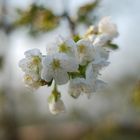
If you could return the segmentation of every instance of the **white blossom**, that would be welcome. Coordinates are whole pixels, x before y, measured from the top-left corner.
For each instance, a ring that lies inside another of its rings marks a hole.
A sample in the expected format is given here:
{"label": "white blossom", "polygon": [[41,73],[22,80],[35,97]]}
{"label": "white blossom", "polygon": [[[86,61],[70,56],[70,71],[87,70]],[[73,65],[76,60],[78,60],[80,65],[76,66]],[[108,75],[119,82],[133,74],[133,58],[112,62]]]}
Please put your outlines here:
{"label": "white blossom", "polygon": [[42,57],[42,55],[39,49],[32,49],[27,51],[23,54],[27,57],[32,57],[37,56]]}
{"label": "white blossom", "polygon": [[113,38],[118,36],[118,33],[116,24],[115,24],[112,22],[110,17],[106,17],[102,18],[98,25],[99,33],[105,33],[109,35],[109,36]]}
{"label": "white blossom", "polygon": [[30,88],[35,89],[39,88],[40,84],[40,81],[37,81],[33,80],[33,78],[29,75],[26,74],[26,76],[25,74],[23,79],[26,86]]}
{"label": "white blossom", "polygon": [[67,56],[75,57],[76,55],[76,44],[73,39],[69,38],[70,39],[65,39],[61,38],[59,41],[59,42],[56,43],[49,47],[49,45],[46,49],[48,54],[63,53],[69,55]]}
{"label": "white blossom", "polygon": [[49,103],[48,101],[49,107],[49,109],[51,113],[55,115],[60,113],[65,112],[65,106],[62,100],[59,98],[57,101],[53,100],[52,99]]}
{"label": "white blossom", "polygon": [[80,93],[85,93],[87,96],[88,97],[92,96],[91,95],[91,93],[95,92],[95,86],[94,88],[95,85],[86,79],[84,78],[77,78],[70,80],[68,91],[68,92],[72,97],[77,98],[82,94]]}
{"label": "white blossom", "polygon": [[38,86],[37,84],[40,79],[41,79],[40,75],[42,67],[41,60],[42,62],[42,56],[39,50],[38,49],[35,49],[27,51],[23,54],[25,54],[25,58],[21,60],[20,59],[19,66],[22,70],[24,73],[25,71],[24,81],[26,85],[27,83],[27,85],[32,87],[36,87]]}
{"label": "white blossom", "polygon": [[95,59],[98,60],[105,59],[103,60],[108,60],[109,56],[109,50],[107,48],[103,47],[96,47],[94,48],[95,50]]}
{"label": "white blossom", "polygon": [[104,34],[97,35],[93,42],[93,45],[97,47],[101,47],[105,46],[108,42],[109,41],[112,39],[109,35],[104,33]]}
{"label": "white blossom", "polygon": [[94,58],[95,52],[94,51],[94,47],[91,42],[92,41],[90,41],[87,39],[82,39],[78,41],[77,44],[77,58],[80,65],[84,65],[88,62],[93,60]]}
{"label": "white blossom", "polygon": [[98,32],[98,27],[96,26],[92,26],[94,25],[90,26],[84,35],[83,39],[84,38],[88,38],[91,42],[95,42],[93,41],[95,40],[97,35],[96,35]]}
{"label": "white blossom", "polygon": [[92,82],[95,82],[98,76],[99,75],[100,75],[99,71],[104,67],[108,65],[110,63],[103,59],[102,60],[100,59],[101,60],[92,61],[92,62],[88,64],[86,71],[86,79]]}
{"label": "white blossom", "polygon": [[60,85],[65,84],[67,83],[69,79],[68,72],[73,72],[77,71],[78,67],[78,65],[76,61],[72,61],[74,60],[72,58],[67,56],[67,55],[61,53],[59,54],[60,53],[52,55],[47,55],[47,56],[43,58],[42,64],[43,66],[41,74],[42,79],[43,79],[49,82],[50,81],[53,79],[55,80],[56,84]]}

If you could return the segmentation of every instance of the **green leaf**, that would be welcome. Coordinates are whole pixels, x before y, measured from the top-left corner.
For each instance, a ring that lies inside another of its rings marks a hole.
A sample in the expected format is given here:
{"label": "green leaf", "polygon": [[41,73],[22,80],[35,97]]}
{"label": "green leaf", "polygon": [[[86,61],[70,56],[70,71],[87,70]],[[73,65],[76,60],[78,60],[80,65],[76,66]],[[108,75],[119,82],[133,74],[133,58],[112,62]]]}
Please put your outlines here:
{"label": "green leaf", "polygon": [[47,9],[42,6],[39,6],[34,4],[32,5],[31,5],[29,9],[24,11],[20,11],[20,16],[18,20],[16,21],[15,21],[14,25],[17,26],[26,26],[30,27],[31,33],[43,32],[50,31],[56,28],[59,24],[59,17],[54,14],[50,9]]}
{"label": "green leaf", "polygon": [[112,50],[117,50],[119,48],[117,44],[110,43],[106,46],[109,48],[114,49]]}
{"label": "green leaf", "polygon": [[74,35],[73,38],[74,41],[77,42],[82,38],[78,35]]}
{"label": "green leaf", "polygon": [[80,77],[85,78],[85,73],[87,65],[82,65],[84,66],[80,65],[79,64],[78,72],[70,72],[68,73],[70,78],[75,79],[73,78]]}
{"label": "green leaf", "polygon": [[90,3],[87,4],[79,8],[78,13],[77,11],[78,18],[78,22],[83,22],[84,23],[91,24],[92,22],[90,18],[91,11],[92,13],[98,6],[100,2],[100,0],[95,0],[94,2]]}
{"label": "green leaf", "polygon": [[3,58],[4,57],[0,56],[0,69],[2,69],[3,65]]}
{"label": "green leaf", "polygon": [[133,105],[137,108],[140,108],[140,82],[138,82],[134,87],[132,96],[131,100]]}

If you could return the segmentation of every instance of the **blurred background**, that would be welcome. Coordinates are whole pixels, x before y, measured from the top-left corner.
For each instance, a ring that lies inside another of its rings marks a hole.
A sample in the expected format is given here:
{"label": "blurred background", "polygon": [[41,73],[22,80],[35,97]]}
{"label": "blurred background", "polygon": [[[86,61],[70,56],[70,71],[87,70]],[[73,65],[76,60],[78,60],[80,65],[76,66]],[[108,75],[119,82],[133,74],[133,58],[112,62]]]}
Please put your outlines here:
{"label": "blurred background", "polygon": [[[140,54],[140,38],[140,30],[139,26],[140,22],[140,0],[95,0],[26,0],[22,1],[14,0],[0,0],[0,140],[73,140],[140,140]],[[82,35],[85,32],[89,25],[96,24],[103,16],[111,16],[113,21],[117,24],[120,36],[113,41],[120,47],[116,50],[111,51],[109,61],[111,62],[109,66],[103,70],[100,78],[107,82],[107,87],[93,95],[91,99],[87,99],[85,96],[81,96],[76,100],[70,97],[67,92],[67,86],[60,86],[59,89],[62,93],[62,97],[68,112],[55,116],[53,116],[49,111],[47,102],[47,98],[51,92],[51,89],[46,86],[42,87],[35,91],[26,88],[22,80],[23,73],[18,66],[18,61],[24,57],[24,51],[34,48],[39,48],[45,55],[46,51],[46,47],[57,41],[59,35],[66,37],[74,36],[76,34]]]}

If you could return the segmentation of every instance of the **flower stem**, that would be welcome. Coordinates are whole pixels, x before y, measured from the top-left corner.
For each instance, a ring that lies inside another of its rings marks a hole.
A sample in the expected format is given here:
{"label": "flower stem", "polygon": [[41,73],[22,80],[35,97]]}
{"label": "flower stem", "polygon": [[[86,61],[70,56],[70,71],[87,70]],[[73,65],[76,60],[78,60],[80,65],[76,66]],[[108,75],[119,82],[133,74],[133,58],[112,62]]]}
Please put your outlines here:
{"label": "flower stem", "polygon": [[56,82],[54,80],[54,87],[52,93],[54,96],[56,101],[59,99],[61,94],[60,93],[58,90]]}

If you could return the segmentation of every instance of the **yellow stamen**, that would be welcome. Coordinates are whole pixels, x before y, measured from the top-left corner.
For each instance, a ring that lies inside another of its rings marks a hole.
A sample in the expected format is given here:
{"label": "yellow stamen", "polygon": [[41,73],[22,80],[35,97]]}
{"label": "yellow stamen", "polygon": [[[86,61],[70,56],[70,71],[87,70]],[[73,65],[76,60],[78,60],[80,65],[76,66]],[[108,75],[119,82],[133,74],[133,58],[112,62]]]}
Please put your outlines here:
{"label": "yellow stamen", "polygon": [[57,59],[53,59],[52,66],[53,69],[57,69],[60,68],[60,61]]}
{"label": "yellow stamen", "polygon": [[70,51],[70,47],[64,43],[63,43],[59,45],[59,52],[66,53]]}
{"label": "yellow stamen", "polygon": [[82,45],[80,45],[78,46],[78,50],[80,53],[84,53],[86,50],[86,46]]}
{"label": "yellow stamen", "polygon": [[38,65],[41,61],[40,57],[38,56],[34,56],[32,59],[33,66],[34,65]]}

